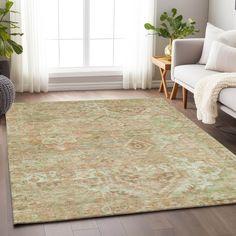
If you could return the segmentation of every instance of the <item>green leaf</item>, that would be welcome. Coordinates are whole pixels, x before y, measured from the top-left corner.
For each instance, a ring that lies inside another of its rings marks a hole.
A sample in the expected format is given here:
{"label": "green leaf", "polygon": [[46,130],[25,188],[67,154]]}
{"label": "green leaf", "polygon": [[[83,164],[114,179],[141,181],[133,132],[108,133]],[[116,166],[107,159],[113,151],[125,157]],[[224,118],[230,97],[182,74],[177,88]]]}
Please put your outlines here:
{"label": "green leaf", "polygon": [[10,28],[14,29],[18,28],[17,29],[21,28],[15,24],[11,23],[10,26]]}
{"label": "green leaf", "polygon": [[10,36],[8,32],[5,32],[7,31],[1,28],[0,29],[0,36],[3,40],[8,41],[6,40],[10,39]]}
{"label": "green leaf", "polygon": [[9,11],[12,13],[20,14],[20,12],[19,11],[11,10]]}
{"label": "green leaf", "polygon": [[162,21],[165,21],[167,19],[168,15],[165,11],[160,17],[161,22]]}
{"label": "green leaf", "polygon": [[172,11],[172,16],[175,17],[177,13],[177,9],[175,8],[173,8]]}
{"label": "green leaf", "polygon": [[5,47],[5,46],[3,41],[0,37],[0,56],[6,56],[4,55]]}
{"label": "green leaf", "polygon": [[2,20],[3,23],[7,23],[18,24],[18,22],[6,20]]}
{"label": "green leaf", "polygon": [[169,34],[168,30],[164,29],[160,29],[160,36],[164,37],[165,38],[169,38],[170,36],[170,32]]}
{"label": "green leaf", "polygon": [[1,16],[5,14],[5,10],[1,8],[0,9],[0,16]]}
{"label": "green leaf", "polygon": [[6,31],[7,32],[8,27],[5,26],[0,24],[0,30]]}
{"label": "green leaf", "polygon": [[167,24],[165,23],[163,23],[160,25],[166,28],[168,28]]}
{"label": "green leaf", "polygon": [[181,28],[182,24],[180,21],[176,21],[178,22],[175,22],[175,26],[177,27],[175,27],[177,30]]}
{"label": "green leaf", "polygon": [[5,7],[7,12],[9,12],[12,7],[14,3],[12,1],[8,0],[6,2],[6,3]]}
{"label": "green leaf", "polygon": [[25,34],[21,33],[12,33],[9,35],[14,36],[23,36]]}
{"label": "green leaf", "polygon": [[149,23],[145,23],[144,27],[146,28],[144,29],[151,30],[155,30],[156,28],[152,25]]}
{"label": "green leaf", "polygon": [[15,53],[20,54],[23,52],[23,47],[15,42],[11,40],[8,40],[8,42],[12,47],[15,52]]}
{"label": "green leaf", "polygon": [[175,20],[176,21],[182,21],[183,20],[183,16],[181,15],[180,15],[176,17]]}
{"label": "green leaf", "polygon": [[8,58],[10,58],[13,53],[13,50],[11,46],[6,42],[4,42],[5,46],[4,44],[4,56]]}

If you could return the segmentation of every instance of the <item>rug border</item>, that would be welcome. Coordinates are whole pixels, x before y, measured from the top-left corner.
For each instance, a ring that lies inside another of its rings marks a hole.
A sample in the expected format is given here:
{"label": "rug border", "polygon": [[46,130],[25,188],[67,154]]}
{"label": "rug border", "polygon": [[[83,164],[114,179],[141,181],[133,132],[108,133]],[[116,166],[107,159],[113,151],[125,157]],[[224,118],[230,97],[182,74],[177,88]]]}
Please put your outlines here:
{"label": "rug border", "polygon": [[[234,202],[217,204],[196,206],[176,207],[159,210],[143,211],[139,211],[131,213],[113,214],[109,214],[100,216],[96,216],[75,218],[71,218],[59,220],[46,221],[28,222],[15,222],[14,215],[11,182],[10,166],[8,148],[8,138],[7,127],[8,129],[7,120],[7,113],[5,117],[6,123],[6,133],[7,155],[7,162],[9,178],[9,185],[11,208],[11,213],[13,221],[13,225],[18,227],[28,225],[48,224],[53,223],[67,222],[74,221],[78,221],[92,219],[99,219],[109,217],[129,216],[136,215],[149,214],[154,213],[185,210],[196,209],[215,207],[227,206],[236,205],[236,198]],[[204,130],[196,123],[193,121],[182,112],[177,109],[176,107],[172,106],[170,101],[166,100],[165,98],[149,97],[145,97],[143,98],[134,98],[126,99],[128,98],[120,99],[103,99],[105,98],[99,99],[84,100],[60,101],[53,101],[31,102],[14,102],[14,105],[23,105],[27,104],[34,105],[42,104],[65,103],[75,103],[96,102],[119,101],[128,101],[132,100],[133,101],[138,100],[136,101],[145,100],[162,100],[167,104],[173,109],[180,114],[186,119],[187,119],[196,127],[203,132],[210,138],[212,139],[228,151],[236,158],[236,155],[230,150],[226,147],[214,137]]]}
{"label": "rug border", "polygon": [[14,225],[19,227],[22,226],[31,225],[46,224],[59,223],[68,222],[79,221],[97,219],[101,219],[111,217],[116,218],[114,217],[130,216],[141,215],[145,214],[160,213],[173,211],[190,210],[208,208],[215,207],[232,206],[236,206],[236,199],[235,202],[230,203],[209,205],[183,207],[179,208],[178,207],[174,208],[165,209],[161,210],[145,211],[136,212],[132,213],[114,214],[109,214],[101,216],[83,217],[79,218],[75,218],[60,220],[47,221],[29,222],[17,223],[13,223]]}

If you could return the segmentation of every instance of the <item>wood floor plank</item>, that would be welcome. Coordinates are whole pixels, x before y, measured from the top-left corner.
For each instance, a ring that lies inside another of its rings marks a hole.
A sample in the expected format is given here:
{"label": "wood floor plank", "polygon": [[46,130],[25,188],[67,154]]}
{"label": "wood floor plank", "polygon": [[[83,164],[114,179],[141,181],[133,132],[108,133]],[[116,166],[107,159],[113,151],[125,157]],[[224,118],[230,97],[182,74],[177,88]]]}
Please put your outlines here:
{"label": "wood floor plank", "polygon": [[177,210],[179,211],[168,212],[167,211],[166,216],[169,221],[173,227],[174,229],[175,236],[211,236],[201,225],[197,219],[191,212],[190,210]]}
{"label": "wood floor plank", "polygon": [[158,213],[153,213],[145,215],[145,219],[148,223],[150,228],[155,231],[156,230],[168,229],[172,229],[173,227],[166,217],[165,217],[164,213],[160,212]]}
{"label": "wood floor plank", "polygon": [[219,235],[222,236],[235,236],[235,233],[234,235],[232,234],[228,234],[226,235]]}
{"label": "wood floor plank", "polygon": [[212,236],[218,236],[230,234],[230,232],[229,230],[221,219],[217,216],[212,209],[213,208],[202,208],[198,209],[195,209],[191,210],[192,214],[197,218],[199,222],[206,231]]}
{"label": "wood floor plank", "polygon": [[116,236],[127,236],[122,224],[121,223],[120,218],[116,217],[113,217],[109,218],[105,218],[97,219],[97,221],[96,221],[100,232],[101,234],[101,236],[111,236],[109,235]]}
{"label": "wood floor plank", "polygon": [[86,229],[88,230],[84,230],[74,231],[74,236],[101,236],[101,235],[98,229]]}
{"label": "wood floor plank", "polygon": [[213,208],[212,209],[212,210],[221,220],[225,224],[227,228],[230,232],[232,235],[236,235],[236,205],[231,205],[233,206],[224,206]]}
{"label": "wood floor plank", "polygon": [[74,231],[78,230],[93,229],[97,229],[98,227],[96,221],[97,220],[81,220],[77,221],[74,221],[70,223],[71,225],[72,230]]}
{"label": "wood floor plank", "polygon": [[132,216],[127,216],[121,217],[121,222],[126,232],[127,236],[155,236],[155,233],[151,228],[148,222],[145,218],[145,215],[130,215]]}
{"label": "wood floor plank", "polygon": [[[43,225],[35,225],[31,226],[25,226],[15,227],[10,227],[8,236],[45,236],[45,233]],[[3,236],[2,234],[1,236]]]}
{"label": "wood floor plank", "polygon": [[175,234],[174,229],[162,229],[154,231],[154,235],[157,236],[175,236]]}
{"label": "wood floor plank", "polygon": [[46,236],[73,236],[73,233],[70,222],[64,222],[66,223],[62,222],[64,223],[58,223],[46,224],[44,225],[45,231]]}

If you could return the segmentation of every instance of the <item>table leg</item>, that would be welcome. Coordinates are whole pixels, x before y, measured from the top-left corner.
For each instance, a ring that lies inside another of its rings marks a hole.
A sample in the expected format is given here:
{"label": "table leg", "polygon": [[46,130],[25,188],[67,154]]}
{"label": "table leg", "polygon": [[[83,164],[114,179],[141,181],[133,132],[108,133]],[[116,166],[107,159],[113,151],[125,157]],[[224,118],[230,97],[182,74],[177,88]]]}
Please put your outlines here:
{"label": "table leg", "polygon": [[[166,81],[166,77],[167,71],[160,68],[160,71],[162,83],[163,88],[166,98],[169,98],[169,94],[167,88]],[[160,87],[161,89],[161,86]]]}
{"label": "table leg", "polygon": [[172,90],[170,98],[171,100],[175,99],[178,91],[178,87],[179,85],[175,82]]}
{"label": "table leg", "polygon": [[161,93],[164,91],[163,84],[162,80],[161,79],[159,91]]}

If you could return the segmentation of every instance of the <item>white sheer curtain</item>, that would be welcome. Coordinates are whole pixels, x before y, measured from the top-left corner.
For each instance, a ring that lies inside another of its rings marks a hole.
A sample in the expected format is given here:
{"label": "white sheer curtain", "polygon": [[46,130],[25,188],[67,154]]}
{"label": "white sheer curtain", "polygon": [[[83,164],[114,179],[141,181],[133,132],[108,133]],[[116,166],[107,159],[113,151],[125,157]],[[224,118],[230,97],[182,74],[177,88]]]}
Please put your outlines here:
{"label": "white sheer curtain", "polygon": [[147,36],[147,32],[144,28],[144,23],[148,22],[155,25],[155,0],[127,0],[127,7],[128,11],[126,16],[128,20],[127,19],[126,47],[124,60],[123,75],[123,85],[124,89],[144,89],[151,88],[152,84],[152,69],[151,56],[153,55],[153,51],[154,45],[153,36]]}
{"label": "white sheer curtain", "polygon": [[19,11],[21,14],[11,14],[11,20],[20,22],[21,27],[21,31],[24,33],[23,37],[17,37],[13,38],[19,43],[22,44],[24,52],[20,55],[13,55],[11,62],[11,78],[15,85],[18,92],[22,92],[26,91],[31,92],[48,92],[48,75],[46,61],[46,51],[44,35],[44,30],[43,30],[45,23],[44,24],[43,7],[43,3],[46,4],[46,0],[14,0],[14,10]]}

